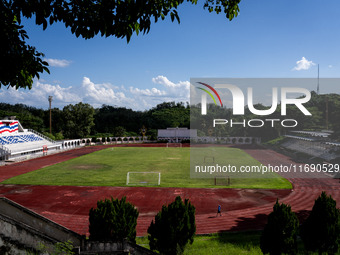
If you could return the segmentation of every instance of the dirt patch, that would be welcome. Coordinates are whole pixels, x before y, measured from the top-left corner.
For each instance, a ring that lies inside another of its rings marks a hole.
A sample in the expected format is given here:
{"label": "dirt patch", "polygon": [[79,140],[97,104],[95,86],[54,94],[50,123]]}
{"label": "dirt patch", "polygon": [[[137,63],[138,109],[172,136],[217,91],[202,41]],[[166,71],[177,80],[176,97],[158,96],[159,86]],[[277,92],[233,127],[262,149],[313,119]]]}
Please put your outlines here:
{"label": "dirt patch", "polygon": [[81,170],[91,170],[100,169],[104,167],[104,165],[100,164],[88,164],[84,165],[78,165],[72,166],[72,169]]}

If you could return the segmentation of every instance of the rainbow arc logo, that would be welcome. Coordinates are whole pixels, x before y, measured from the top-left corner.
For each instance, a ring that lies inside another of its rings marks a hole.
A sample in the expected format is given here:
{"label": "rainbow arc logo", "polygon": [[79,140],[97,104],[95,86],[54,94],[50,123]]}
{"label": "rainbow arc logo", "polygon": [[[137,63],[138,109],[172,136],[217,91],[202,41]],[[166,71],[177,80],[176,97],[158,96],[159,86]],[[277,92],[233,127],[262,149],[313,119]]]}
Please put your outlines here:
{"label": "rainbow arc logo", "polygon": [[[219,95],[215,89],[211,86],[207,84],[202,82],[197,82],[200,84],[210,89],[217,97],[221,105],[222,108],[223,106],[223,104]],[[215,104],[216,106],[217,104],[217,103],[212,93],[208,90],[204,88],[198,87],[197,88],[206,92],[213,100]]]}

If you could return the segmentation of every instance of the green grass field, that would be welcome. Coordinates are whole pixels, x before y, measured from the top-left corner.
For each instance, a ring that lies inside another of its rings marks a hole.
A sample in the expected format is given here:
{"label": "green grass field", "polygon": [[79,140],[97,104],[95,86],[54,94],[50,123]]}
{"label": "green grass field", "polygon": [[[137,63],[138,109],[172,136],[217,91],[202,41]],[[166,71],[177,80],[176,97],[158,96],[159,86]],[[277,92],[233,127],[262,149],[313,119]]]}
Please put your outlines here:
{"label": "green grass field", "polygon": [[[207,235],[199,235],[194,237],[194,241],[192,245],[187,244],[184,251],[184,255],[213,255],[217,254],[222,255],[237,255],[241,254],[258,255],[263,254],[260,248],[260,238],[263,232],[259,231],[247,231],[243,232],[234,232],[218,233]],[[298,251],[297,255],[302,254],[316,255],[319,253],[315,252],[306,251],[303,244],[301,239],[299,237],[297,241],[298,247]],[[147,237],[137,237],[136,240],[137,244],[149,249],[149,242]],[[340,247],[336,254],[339,255],[340,253]]]}
{"label": "green grass field", "polygon": [[[126,182],[127,172],[161,172],[161,187],[175,187],[224,188],[227,186],[214,186],[214,179],[196,179],[190,178],[190,148],[162,148],[158,147],[154,148],[140,147],[117,147],[106,149],[50,166],[25,174],[4,181],[3,184],[20,184],[43,185],[63,185],[86,186],[126,186]],[[291,188],[291,184],[285,179],[276,174],[272,174],[272,178],[256,178],[261,176],[252,175],[252,178],[231,178],[231,185],[226,187],[233,188],[253,188],[276,189],[284,189]],[[225,156],[225,160],[231,164],[238,165],[257,165],[260,163],[240,149],[223,147],[223,152]]]}
{"label": "green grass field", "polygon": [[[249,254],[255,255],[258,254],[262,254],[260,247],[260,241],[261,231],[248,231],[250,232],[228,233],[215,234],[207,235],[196,236],[195,235],[193,245],[187,244],[183,255],[213,255],[217,254],[222,255],[226,254],[230,255]],[[140,237],[136,239],[137,244],[149,249],[149,242],[147,237]]]}

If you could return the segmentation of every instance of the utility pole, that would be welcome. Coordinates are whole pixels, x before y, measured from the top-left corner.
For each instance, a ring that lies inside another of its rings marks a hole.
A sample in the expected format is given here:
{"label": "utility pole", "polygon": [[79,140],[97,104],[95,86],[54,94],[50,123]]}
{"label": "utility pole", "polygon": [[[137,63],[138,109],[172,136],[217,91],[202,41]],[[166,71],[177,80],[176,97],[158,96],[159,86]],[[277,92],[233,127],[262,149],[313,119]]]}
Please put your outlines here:
{"label": "utility pole", "polygon": [[51,112],[51,108],[52,98],[54,97],[50,96],[48,98],[49,104],[50,118],[50,134],[52,134],[52,125]]}
{"label": "utility pole", "polygon": [[329,103],[328,105],[329,99],[328,101],[328,97],[327,94],[325,100],[326,98],[326,130],[329,130],[329,111],[328,107]]}
{"label": "utility pole", "polygon": [[317,85],[317,95],[319,95],[319,63],[318,65],[318,72]]}

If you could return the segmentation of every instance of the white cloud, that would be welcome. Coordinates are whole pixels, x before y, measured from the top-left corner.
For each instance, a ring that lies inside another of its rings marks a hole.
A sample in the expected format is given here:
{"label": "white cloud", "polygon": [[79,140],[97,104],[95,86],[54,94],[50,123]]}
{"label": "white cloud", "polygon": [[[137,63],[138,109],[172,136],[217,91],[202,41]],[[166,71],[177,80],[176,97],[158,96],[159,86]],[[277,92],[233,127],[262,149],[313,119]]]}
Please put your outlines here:
{"label": "white cloud", "polygon": [[333,65],[328,65],[329,68],[333,68]]}
{"label": "white cloud", "polygon": [[166,88],[167,92],[167,95],[173,99],[172,101],[182,102],[186,102],[189,101],[190,93],[190,82],[188,81],[180,81],[176,83],[169,81],[167,77],[160,75],[152,79],[152,81],[156,84],[162,85]]}
{"label": "white cloud", "polygon": [[302,59],[296,62],[296,66],[293,69],[293,70],[298,71],[303,70],[307,70],[309,69],[314,65],[316,64],[314,63],[313,62],[308,60],[304,57],[302,57]]}
{"label": "white cloud", "polygon": [[142,89],[131,87],[130,88],[130,92],[133,94],[148,96],[162,96],[166,95],[166,92],[164,91],[159,90],[155,88],[149,89]]}
{"label": "white cloud", "polygon": [[82,95],[83,99],[82,101],[89,103],[95,106],[95,107],[99,107],[103,104],[112,105],[120,105],[120,103],[126,99],[125,93],[121,92],[115,92],[114,89],[115,87],[109,83],[97,84],[93,83],[88,77],[84,77],[83,79],[82,86]]}
{"label": "white cloud", "polygon": [[48,108],[48,97],[53,95],[52,107],[62,108],[69,104],[75,104],[82,102],[91,104],[93,107],[98,108],[104,104],[121,107],[131,108],[135,110],[142,110],[149,109],[160,103],[172,101],[181,102],[189,101],[189,82],[180,82],[176,83],[169,81],[165,76],[159,76],[151,80],[161,86],[161,88],[151,87],[153,88],[143,88],[131,87],[127,89],[123,86],[116,86],[109,83],[94,83],[89,77],[84,77],[80,85],[76,86],[63,87],[58,84],[50,84],[45,81],[40,80],[34,82],[31,90],[26,90],[22,89],[16,90],[12,88],[6,89],[0,89],[0,101],[12,104],[20,103],[40,108]]}
{"label": "white cloud", "polygon": [[190,85],[189,81],[179,81],[178,83],[174,83],[168,80],[168,78],[164,76],[160,75],[158,76],[152,79],[152,80],[154,83],[164,85],[165,87],[172,88],[180,88],[189,89]]}
{"label": "white cloud", "polygon": [[57,59],[47,58],[49,59],[44,59],[50,66],[57,67],[66,67],[70,65],[71,63],[72,62],[64,59]]}

